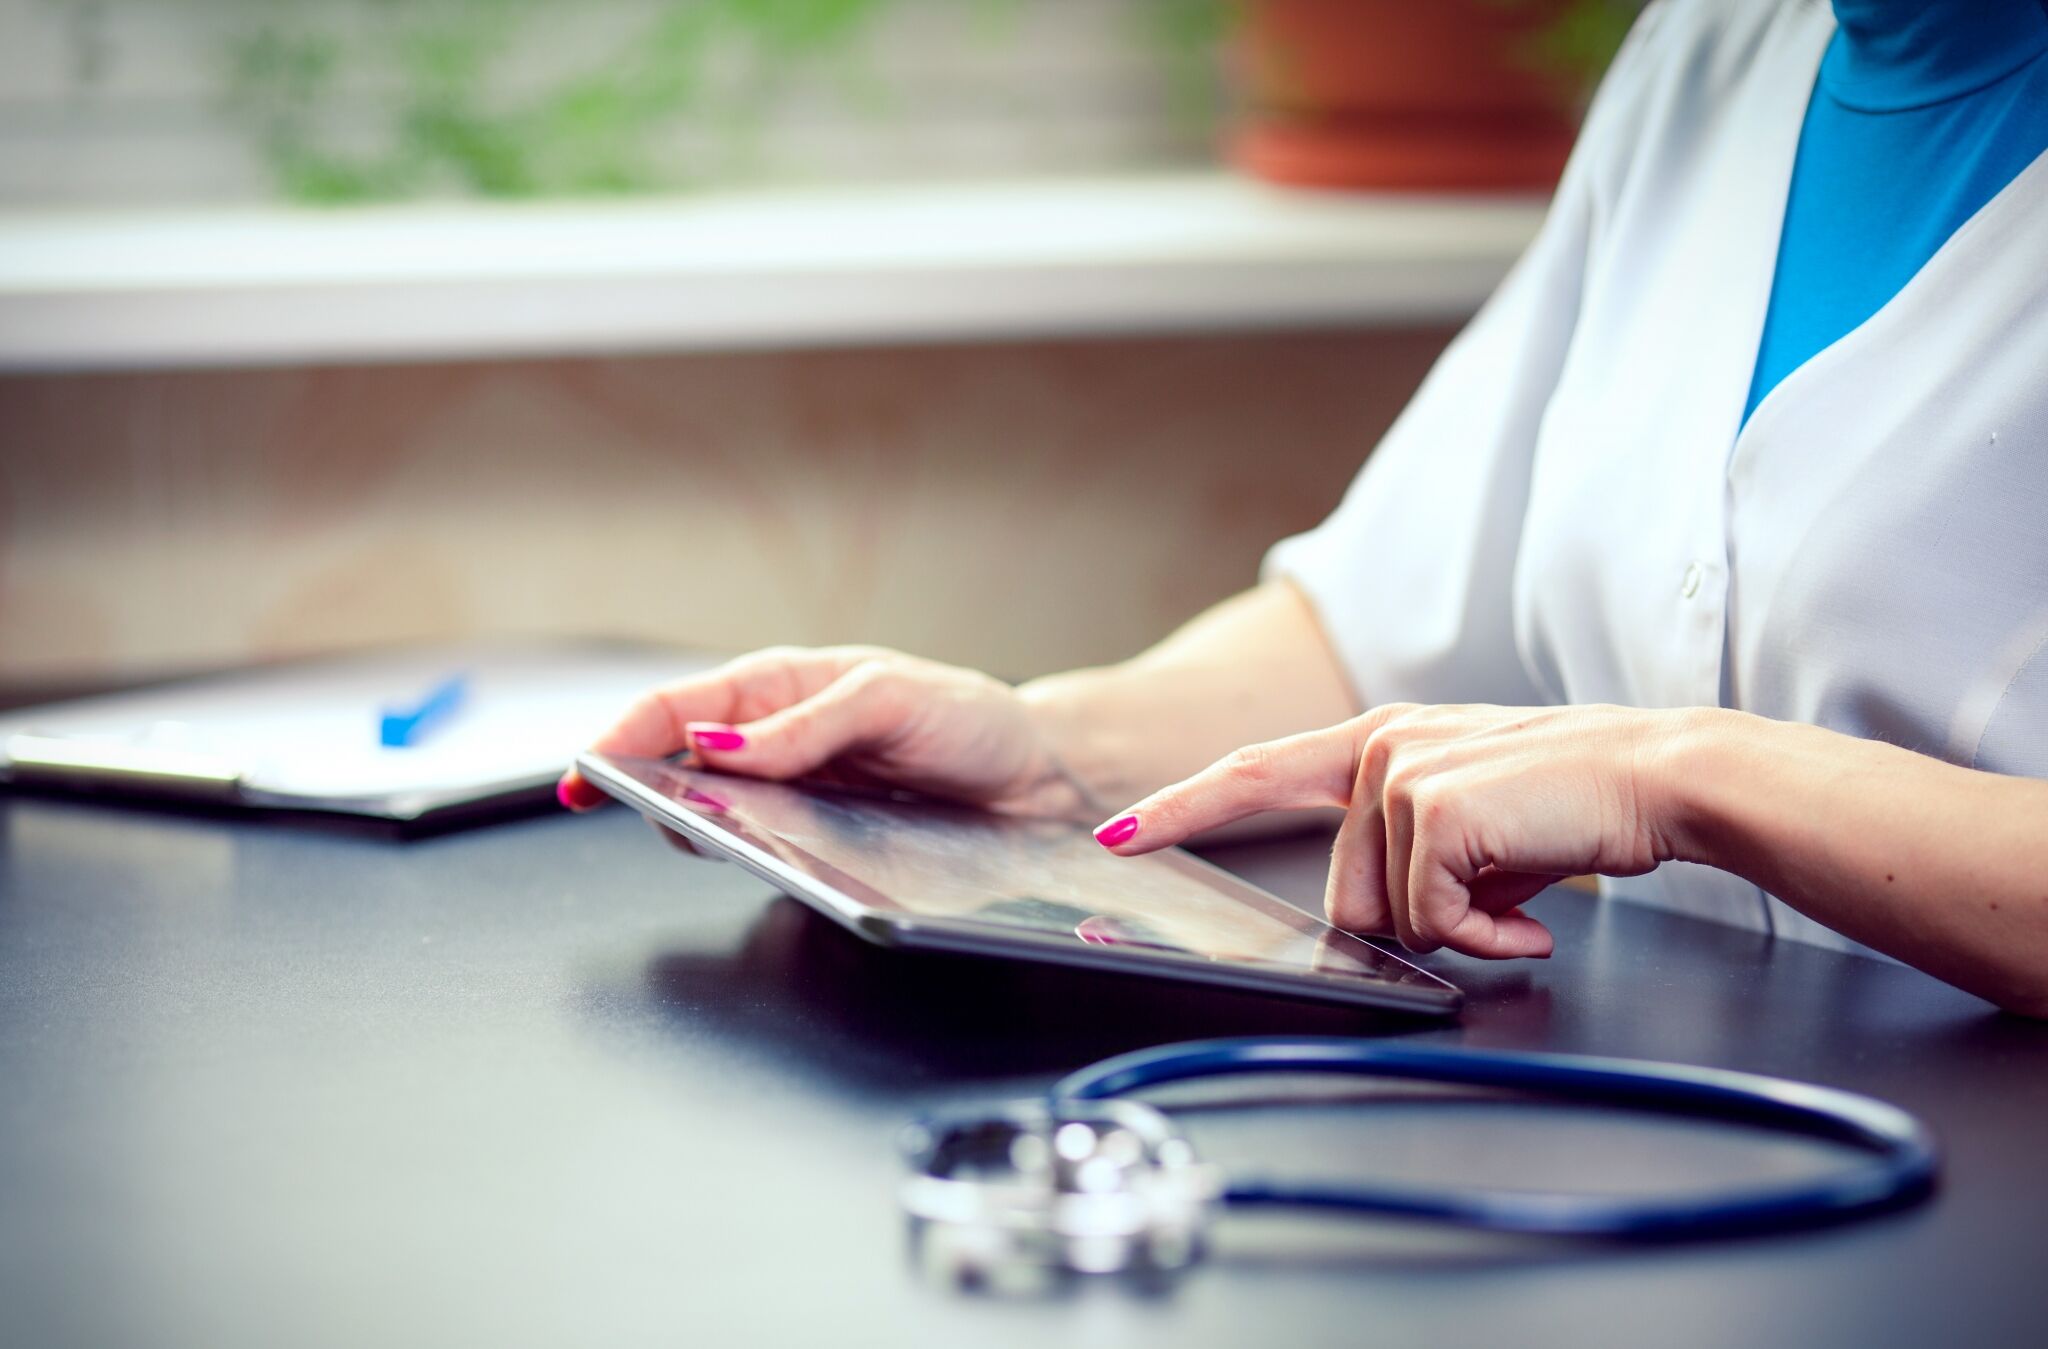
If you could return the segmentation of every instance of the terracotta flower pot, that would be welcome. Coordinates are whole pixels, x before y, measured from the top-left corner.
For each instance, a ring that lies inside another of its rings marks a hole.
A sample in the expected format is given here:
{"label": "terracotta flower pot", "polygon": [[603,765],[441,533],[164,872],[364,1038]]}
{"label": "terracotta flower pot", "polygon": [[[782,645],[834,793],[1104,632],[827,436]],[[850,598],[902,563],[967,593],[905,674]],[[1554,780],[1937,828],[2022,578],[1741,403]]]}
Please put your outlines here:
{"label": "terracotta flower pot", "polygon": [[1532,38],[1559,13],[1559,2],[1505,4],[1500,0],[1243,0],[1244,19],[1233,55],[1243,109],[1228,150],[1234,163],[1256,176],[1281,183],[1327,187],[1459,190],[1536,190],[1554,185],[1576,133],[1574,97],[1568,82],[1537,70],[1528,55]]}

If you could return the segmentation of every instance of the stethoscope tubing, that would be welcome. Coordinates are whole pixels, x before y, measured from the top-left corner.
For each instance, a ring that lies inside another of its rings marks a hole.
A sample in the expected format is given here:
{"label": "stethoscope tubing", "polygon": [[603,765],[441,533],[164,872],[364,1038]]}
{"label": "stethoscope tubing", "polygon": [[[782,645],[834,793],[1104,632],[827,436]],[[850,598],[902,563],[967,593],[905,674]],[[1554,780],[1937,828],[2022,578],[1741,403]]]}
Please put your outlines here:
{"label": "stethoscope tubing", "polygon": [[1899,1108],[1855,1093],[1747,1073],[1654,1062],[1536,1053],[1433,1048],[1342,1037],[1250,1038],[1175,1043],[1110,1058],[1061,1079],[1050,1091],[1051,1102],[1109,1100],[1173,1082],[1241,1075],[1323,1073],[1403,1079],[1523,1092],[1557,1099],[1764,1126],[1838,1142],[1868,1153],[1868,1158],[1814,1179],[1736,1188],[1711,1196],[1631,1197],[1494,1189],[1427,1189],[1384,1184],[1307,1182],[1245,1178],[1228,1183],[1222,1199],[1229,1205],[1302,1207],[1447,1223],[1493,1231],[1635,1240],[1677,1240],[1816,1227],[1908,1205],[1932,1193],[1940,1158],[1932,1133],[1920,1120]]}

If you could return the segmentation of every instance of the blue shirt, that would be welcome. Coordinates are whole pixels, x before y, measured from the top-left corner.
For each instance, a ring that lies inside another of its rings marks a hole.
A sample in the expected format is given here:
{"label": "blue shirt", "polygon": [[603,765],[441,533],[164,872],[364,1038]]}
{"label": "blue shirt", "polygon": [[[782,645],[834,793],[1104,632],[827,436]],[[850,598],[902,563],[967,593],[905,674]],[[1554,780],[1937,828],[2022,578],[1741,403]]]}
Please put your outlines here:
{"label": "blue shirt", "polygon": [[2048,147],[2048,0],[1834,0],[1838,29],[1826,51],[1804,121],[1789,193],[1770,300],[1744,417],[1794,369],[1878,312],[1960,226]]}

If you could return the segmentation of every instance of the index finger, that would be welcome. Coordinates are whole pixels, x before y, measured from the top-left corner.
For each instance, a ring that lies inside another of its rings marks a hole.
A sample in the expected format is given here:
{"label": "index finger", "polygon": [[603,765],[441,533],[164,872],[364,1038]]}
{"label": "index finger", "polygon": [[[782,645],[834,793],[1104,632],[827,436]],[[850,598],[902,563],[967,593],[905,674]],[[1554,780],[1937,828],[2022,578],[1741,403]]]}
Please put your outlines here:
{"label": "index finger", "polygon": [[1096,839],[1118,855],[1137,856],[1176,844],[1194,835],[1264,812],[1349,805],[1361,743],[1370,731],[1354,722],[1240,749],[1186,780],[1158,791],[1096,829]]}

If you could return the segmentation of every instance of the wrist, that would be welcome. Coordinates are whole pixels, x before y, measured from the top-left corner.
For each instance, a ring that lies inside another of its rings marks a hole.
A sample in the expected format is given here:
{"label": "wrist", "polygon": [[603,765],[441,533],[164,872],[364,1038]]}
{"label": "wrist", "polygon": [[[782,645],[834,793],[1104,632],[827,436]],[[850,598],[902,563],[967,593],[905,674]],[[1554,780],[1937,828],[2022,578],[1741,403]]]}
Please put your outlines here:
{"label": "wrist", "polygon": [[1015,692],[1036,739],[1038,760],[1031,789],[1032,813],[1095,822],[1116,803],[1110,800],[1119,785],[1108,768],[1117,762],[1116,734],[1101,712],[1105,686],[1113,677],[1110,670],[1087,669],[1044,676],[1019,686]]}
{"label": "wrist", "polygon": [[1764,756],[1761,743],[1778,723],[1733,709],[1703,708],[1675,709],[1658,715],[1667,719],[1650,760],[1647,791],[1648,811],[1660,861],[1683,861],[1733,870],[1729,849],[1743,795],[1757,790]]}
{"label": "wrist", "polygon": [[1086,741],[1085,717],[1077,704],[1088,672],[1064,672],[1020,684],[1015,692],[1033,736],[1035,751],[1026,808],[1031,814],[1094,823],[1107,809],[1094,786],[1076,769],[1075,754]]}

